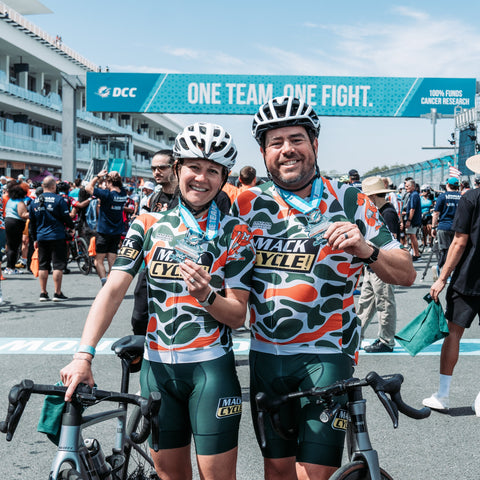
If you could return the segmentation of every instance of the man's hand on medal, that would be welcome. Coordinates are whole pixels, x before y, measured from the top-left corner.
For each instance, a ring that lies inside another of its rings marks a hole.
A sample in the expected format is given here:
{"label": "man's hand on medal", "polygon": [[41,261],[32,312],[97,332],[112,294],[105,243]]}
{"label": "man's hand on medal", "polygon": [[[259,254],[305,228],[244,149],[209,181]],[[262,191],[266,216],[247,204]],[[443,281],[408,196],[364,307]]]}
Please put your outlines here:
{"label": "man's hand on medal", "polygon": [[356,224],[349,222],[333,222],[325,232],[324,237],[331,248],[335,250],[344,250],[345,252],[360,258],[368,258],[372,253],[372,247],[369,246]]}
{"label": "man's hand on medal", "polygon": [[210,285],[211,276],[202,266],[195,263],[189,259],[185,259],[185,261],[179,264],[179,270],[187,286],[189,294],[197,299],[204,300],[210,291],[211,290]]}

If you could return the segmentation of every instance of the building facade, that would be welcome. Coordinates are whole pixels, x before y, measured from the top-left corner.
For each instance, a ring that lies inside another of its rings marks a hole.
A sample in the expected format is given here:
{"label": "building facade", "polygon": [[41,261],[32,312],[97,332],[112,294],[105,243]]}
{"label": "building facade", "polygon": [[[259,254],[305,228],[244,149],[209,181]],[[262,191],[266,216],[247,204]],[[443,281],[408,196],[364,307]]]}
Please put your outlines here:
{"label": "building facade", "polygon": [[85,110],[85,72],[102,72],[101,68],[62,43],[61,37],[51,35],[29,21],[24,14],[48,13],[48,9],[36,0],[10,1],[6,3],[0,1],[0,174],[11,178],[23,173],[28,178],[35,178],[47,171],[64,180],[70,181],[78,177],[84,178],[103,167],[118,170],[125,178],[152,177],[149,168],[151,155],[158,150],[171,147],[177,133],[183,129],[181,125],[166,115],[150,114],[92,113]]}

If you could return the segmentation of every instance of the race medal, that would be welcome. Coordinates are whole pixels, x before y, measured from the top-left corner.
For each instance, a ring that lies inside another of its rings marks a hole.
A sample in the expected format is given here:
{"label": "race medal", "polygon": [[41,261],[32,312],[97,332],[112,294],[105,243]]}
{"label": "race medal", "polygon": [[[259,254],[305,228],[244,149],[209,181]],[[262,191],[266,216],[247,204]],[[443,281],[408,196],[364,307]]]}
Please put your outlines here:
{"label": "race medal", "polygon": [[187,258],[197,264],[201,256],[206,250],[209,241],[215,238],[218,234],[220,211],[213,201],[209,208],[207,220],[206,233],[202,231],[197,221],[190,211],[180,204],[179,209],[180,216],[187,228],[187,232],[184,238],[177,243],[174,247],[175,252],[170,258],[175,261],[182,263]]}
{"label": "race medal", "polygon": [[184,238],[177,243],[174,247],[175,253],[171,257],[172,260],[182,263],[186,258],[190,259],[192,262],[197,263],[200,258],[202,254],[206,249],[205,246],[200,245],[205,242],[205,236],[191,230],[188,230]]}
{"label": "race medal", "polygon": [[323,236],[329,226],[333,223],[324,215],[317,209],[313,211],[308,214],[307,219],[308,223],[306,227],[306,230],[310,238],[314,238],[315,240],[313,246],[320,245],[325,242]]}
{"label": "race medal", "polygon": [[323,181],[320,176],[314,180],[312,187],[311,199],[308,201],[298,196],[291,192],[280,189],[278,190],[283,199],[291,206],[306,215],[308,223],[305,228],[309,237],[315,239],[313,245],[320,245],[325,242],[322,236],[332,223],[329,218],[321,213],[320,208],[324,187]]}

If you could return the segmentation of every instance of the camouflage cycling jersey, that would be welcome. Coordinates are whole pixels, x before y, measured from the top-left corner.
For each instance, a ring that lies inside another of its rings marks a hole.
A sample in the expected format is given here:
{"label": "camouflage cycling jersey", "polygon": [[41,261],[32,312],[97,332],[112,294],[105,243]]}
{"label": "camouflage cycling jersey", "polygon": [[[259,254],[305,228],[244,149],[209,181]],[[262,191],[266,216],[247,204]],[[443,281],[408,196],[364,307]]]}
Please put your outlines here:
{"label": "camouflage cycling jersey", "polygon": [[[341,250],[334,250],[325,244],[315,245],[315,240],[306,233],[307,216],[286,203],[272,183],[270,182],[241,193],[231,211],[247,222],[255,239],[256,261],[252,279],[251,310],[251,350],[280,355],[303,353],[345,353],[355,360],[359,344],[360,326],[355,310],[353,292],[363,265],[359,259]],[[319,210],[332,221],[349,221],[356,224],[366,239],[385,249],[400,248],[400,244],[395,240],[379,218],[377,209],[364,193],[353,187],[323,179],[325,185]]]}
{"label": "camouflage cycling jersey", "polygon": [[[148,303],[149,319],[147,331],[145,356],[148,360],[166,363],[185,363],[209,360],[220,357],[232,349],[231,328],[213,318],[188,292],[186,285],[178,270],[178,263],[171,258],[176,243],[184,238],[187,230],[180,217],[178,207],[165,212],[143,214],[136,218],[129,230],[112,269],[124,271],[134,276],[145,261],[148,289]],[[234,217],[220,214],[218,235],[212,240],[204,243],[205,249],[198,262],[211,276],[210,284],[216,292],[222,294],[225,289],[250,289],[252,268],[255,258],[252,235],[245,223]],[[206,215],[197,223],[205,231]]]}

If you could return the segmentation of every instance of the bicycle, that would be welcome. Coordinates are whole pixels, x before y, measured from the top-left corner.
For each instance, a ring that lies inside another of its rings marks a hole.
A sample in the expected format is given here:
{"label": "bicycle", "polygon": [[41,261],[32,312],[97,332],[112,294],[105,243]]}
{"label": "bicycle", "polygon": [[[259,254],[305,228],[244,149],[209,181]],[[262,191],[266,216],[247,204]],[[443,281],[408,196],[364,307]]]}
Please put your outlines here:
{"label": "bicycle", "polygon": [[[269,414],[273,428],[283,438],[293,438],[296,434],[296,428],[285,428],[281,422],[279,412],[280,406],[304,397],[316,397],[315,402],[325,407],[319,418],[322,423],[327,423],[334,419],[343,425],[347,424],[347,442],[348,462],[337,470],[329,480],[393,480],[390,475],[380,467],[378,453],[372,446],[367,429],[366,414],[366,402],[362,394],[362,388],[368,386],[373,389],[392,420],[394,429],[398,426],[399,412],[414,419],[422,419],[430,416],[431,410],[425,407],[419,410],[415,409],[404,402],[401,397],[400,392],[403,376],[399,374],[380,376],[375,372],[371,372],[363,379],[352,378],[336,382],[330,386],[322,387],[314,387],[308,390],[293,392],[272,399],[260,391],[256,396],[256,402],[258,410],[257,419],[258,429],[262,448],[266,448],[265,424],[265,415]],[[346,412],[335,398],[346,394],[348,399]]]}
{"label": "bicycle", "polygon": [[[77,387],[71,402],[66,403],[63,413],[57,452],[52,463],[49,480],[134,480],[159,479],[155,471],[146,440],[151,431],[154,451],[158,451],[158,413],[160,406],[160,393],[156,392],[151,393],[149,399],[128,393],[130,373],[138,371],[144,349],[144,335],[129,335],[115,342],[111,347],[121,360],[122,372],[120,392],[105,391],[82,384]],[[64,396],[67,386],[35,384],[32,380],[24,380],[10,389],[8,410],[6,420],[0,423],[0,432],[6,433],[6,440],[11,441],[29,398],[33,394]],[[117,419],[116,435],[112,454],[106,457],[98,440],[93,438],[83,438],[82,431],[89,427],[113,419]],[[118,408],[85,415],[83,409],[103,401],[119,402]],[[134,406],[127,423],[127,408],[129,404]]]}
{"label": "bicycle", "polygon": [[67,241],[68,251],[67,249],[68,255],[67,263],[72,261],[76,261],[81,273],[84,275],[88,275],[92,271],[93,263],[88,253],[88,246],[86,240],[80,236],[79,228],[79,224],[76,223],[71,235],[68,235]]}

